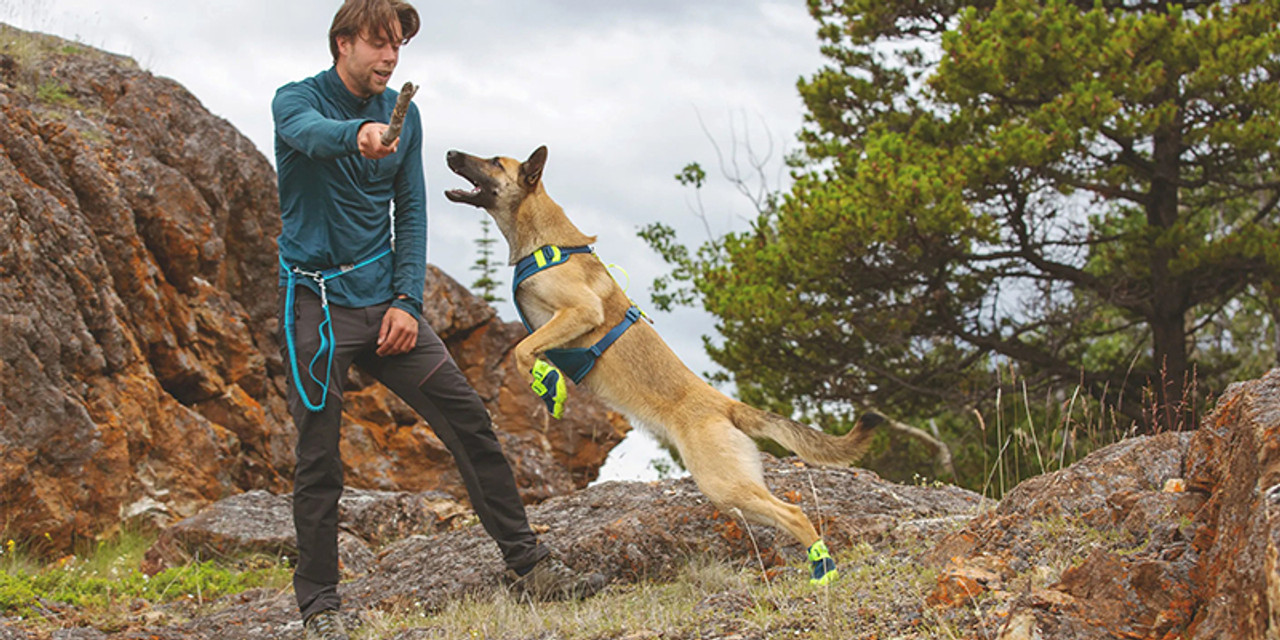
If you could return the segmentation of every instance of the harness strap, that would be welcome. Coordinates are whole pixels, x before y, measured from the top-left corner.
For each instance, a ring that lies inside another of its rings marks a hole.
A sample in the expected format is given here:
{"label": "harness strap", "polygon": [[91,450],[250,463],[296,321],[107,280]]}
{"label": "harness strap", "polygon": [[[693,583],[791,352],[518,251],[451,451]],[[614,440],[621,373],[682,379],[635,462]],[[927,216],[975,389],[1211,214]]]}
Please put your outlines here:
{"label": "harness strap", "polygon": [[[309,411],[318,412],[324,410],[330,384],[335,342],[327,296],[327,281],[378,261],[394,251],[388,242],[378,253],[357,263],[348,264],[317,271],[310,271],[288,264],[281,255],[278,260],[287,273],[286,295],[284,315],[284,330],[294,385],[304,405]],[[297,281],[300,276],[312,279],[318,285],[324,318],[317,328],[320,338],[320,345],[307,368],[308,375],[320,387],[321,395],[318,403],[312,402],[303,386],[298,364],[294,335],[295,331],[294,303]],[[317,360],[327,353],[323,382],[316,376],[314,370]]]}
{"label": "harness strap", "polygon": [[520,284],[529,277],[541,271],[564,263],[574,254],[594,252],[591,246],[558,247],[552,244],[541,248],[517,262],[513,278],[512,291],[512,299],[527,331],[534,332],[516,301],[516,293]]}
{"label": "harness strap", "polygon": [[[599,357],[633,324],[644,314],[633,304],[627,311],[622,321],[614,327],[593,346],[586,348],[564,348],[547,350],[545,355],[575,383],[579,383],[590,371]],[[541,271],[565,263],[573,253],[594,253],[590,246],[561,247],[548,244],[517,262],[513,278],[512,301],[527,331],[534,331],[524,314],[516,295],[520,284],[529,277]]]}
{"label": "harness strap", "polygon": [[586,348],[570,348],[550,349],[545,352],[546,357],[562,370],[577,385],[593,368],[596,360],[633,324],[643,316],[639,308],[633,305],[627,311],[622,321],[612,329],[593,346]]}

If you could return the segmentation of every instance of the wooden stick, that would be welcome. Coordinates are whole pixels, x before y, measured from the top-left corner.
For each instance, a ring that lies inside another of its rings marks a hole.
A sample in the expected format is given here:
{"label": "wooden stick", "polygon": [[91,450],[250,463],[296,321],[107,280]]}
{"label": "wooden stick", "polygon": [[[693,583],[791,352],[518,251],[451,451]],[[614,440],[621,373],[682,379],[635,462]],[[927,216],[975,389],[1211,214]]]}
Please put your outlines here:
{"label": "wooden stick", "polygon": [[399,136],[411,99],[418,88],[410,82],[406,82],[402,88],[391,116],[389,125],[381,137],[382,146],[389,146]]}

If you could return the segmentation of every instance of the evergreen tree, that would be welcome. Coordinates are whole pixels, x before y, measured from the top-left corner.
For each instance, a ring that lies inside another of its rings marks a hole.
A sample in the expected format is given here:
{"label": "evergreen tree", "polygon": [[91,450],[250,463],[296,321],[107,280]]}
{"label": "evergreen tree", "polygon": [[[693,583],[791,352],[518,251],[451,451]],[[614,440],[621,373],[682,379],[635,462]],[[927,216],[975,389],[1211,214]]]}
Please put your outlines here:
{"label": "evergreen tree", "polygon": [[1185,410],[1230,381],[1275,366],[1280,178],[1280,2],[1159,2],[1139,0],[950,1],[808,0],[829,65],[798,84],[808,111],[803,153],[793,159],[796,181],[776,209],[763,211],[748,232],[726,234],[690,252],[665,225],[651,225],[640,234],[676,269],[655,285],[666,304],[697,301],[717,317],[723,345],[708,348],[748,400],[837,412],[871,404],[905,415],[936,416],[940,405],[966,411],[993,395],[999,366],[1017,364],[1022,384],[1045,389],[1076,387],[1148,429],[1195,427],[1195,417]]}
{"label": "evergreen tree", "polygon": [[480,276],[471,284],[471,288],[475,291],[487,302],[492,303],[504,300],[494,292],[503,284],[493,277],[497,272],[497,265],[493,259],[493,245],[498,241],[491,236],[491,220],[487,217],[481,218],[482,236],[474,241],[478,248],[478,257],[469,269],[480,272]]}

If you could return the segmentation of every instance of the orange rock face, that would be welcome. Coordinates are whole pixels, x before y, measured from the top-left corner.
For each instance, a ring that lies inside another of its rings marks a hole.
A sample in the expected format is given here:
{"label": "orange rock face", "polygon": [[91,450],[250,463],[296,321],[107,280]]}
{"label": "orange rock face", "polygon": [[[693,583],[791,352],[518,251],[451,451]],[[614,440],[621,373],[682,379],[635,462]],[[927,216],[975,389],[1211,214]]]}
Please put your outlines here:
{"label": "orange rock face", "polygon": [[[295,433],[284,403],[284,368],[277,343],[275,242],[280,226],[274,171],[252,143],[176,83],[139,70],[133,61],[34,34],[17,34],[31,43],[21,60],[0,53],[0,516],[6,536],[43,540],[53,551],[101,534],[132,518],[168,524],[218,499],[252,489],[287,491],[291,481]],[[506,357],[524,329],[496,319],[494,310],[433,268],[426,289],[427,317],[488,403],[527,500],[536,501],[589,483],[608,452],[630,428],[621,418],[579,395],[565,420],[551,424]],[[396,398],[353,371],[343,444],[348,483],[354,487],[462,493],[450,457],[426,425]],[[38,98],[36,81],[61,85],[67,99]]]}
{"label": "orange rock face", "polygon": [[924,558],[943,570],[929,604],[946,609],[971,596],[975,584],[991,594],[986,609],[1005,617],[1004,632],[1013,634],[1015,627],[1033,635],[999,635],[1005,637],[1196,639],[1261,639],[1274,637],[1280,610],[1280,450],[1280,368],[1262,378],[1230,386],[1197,431],[1128,439],[1095,452],[1067,469],[1028,480],[1013,490],[996,509],[941,540]]}

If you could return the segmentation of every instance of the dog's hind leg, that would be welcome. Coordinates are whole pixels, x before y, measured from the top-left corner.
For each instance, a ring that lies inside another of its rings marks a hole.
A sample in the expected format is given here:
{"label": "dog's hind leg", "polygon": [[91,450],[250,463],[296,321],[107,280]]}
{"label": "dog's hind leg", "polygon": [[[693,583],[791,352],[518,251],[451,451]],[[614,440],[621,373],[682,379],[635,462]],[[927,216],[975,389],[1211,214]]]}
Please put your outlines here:
{"label": "dog's hind leg", "polygon": [[700,490],[715,504],[725,510],[739,510],[743,516],[754,522],[774,526],[786,531],[807,547],[817,541],[818,535],[812,524],[799,507],[782,501],[772,495],[764,484],[763,472],[755,442],[726,422],[724,428],[708,429],[702,433],[717,436],[714,443],[679,443],[680,454]]}
{"label": "dog's hind leg", "polygon": [[700,430],[701,435],[712,436],[713,442],[678,443],[682,458],[701,491],[714,503],[723,509],[737,511],[747,520],[784,529],[800,542],[807,551],[813,570],[812,583],[826,584],[837,576],[835,565],[812,523],[798,506],[784,502],[770,493],[765,485],[758,451],[752,439],[726,422],[723,430],[715,428]]}

